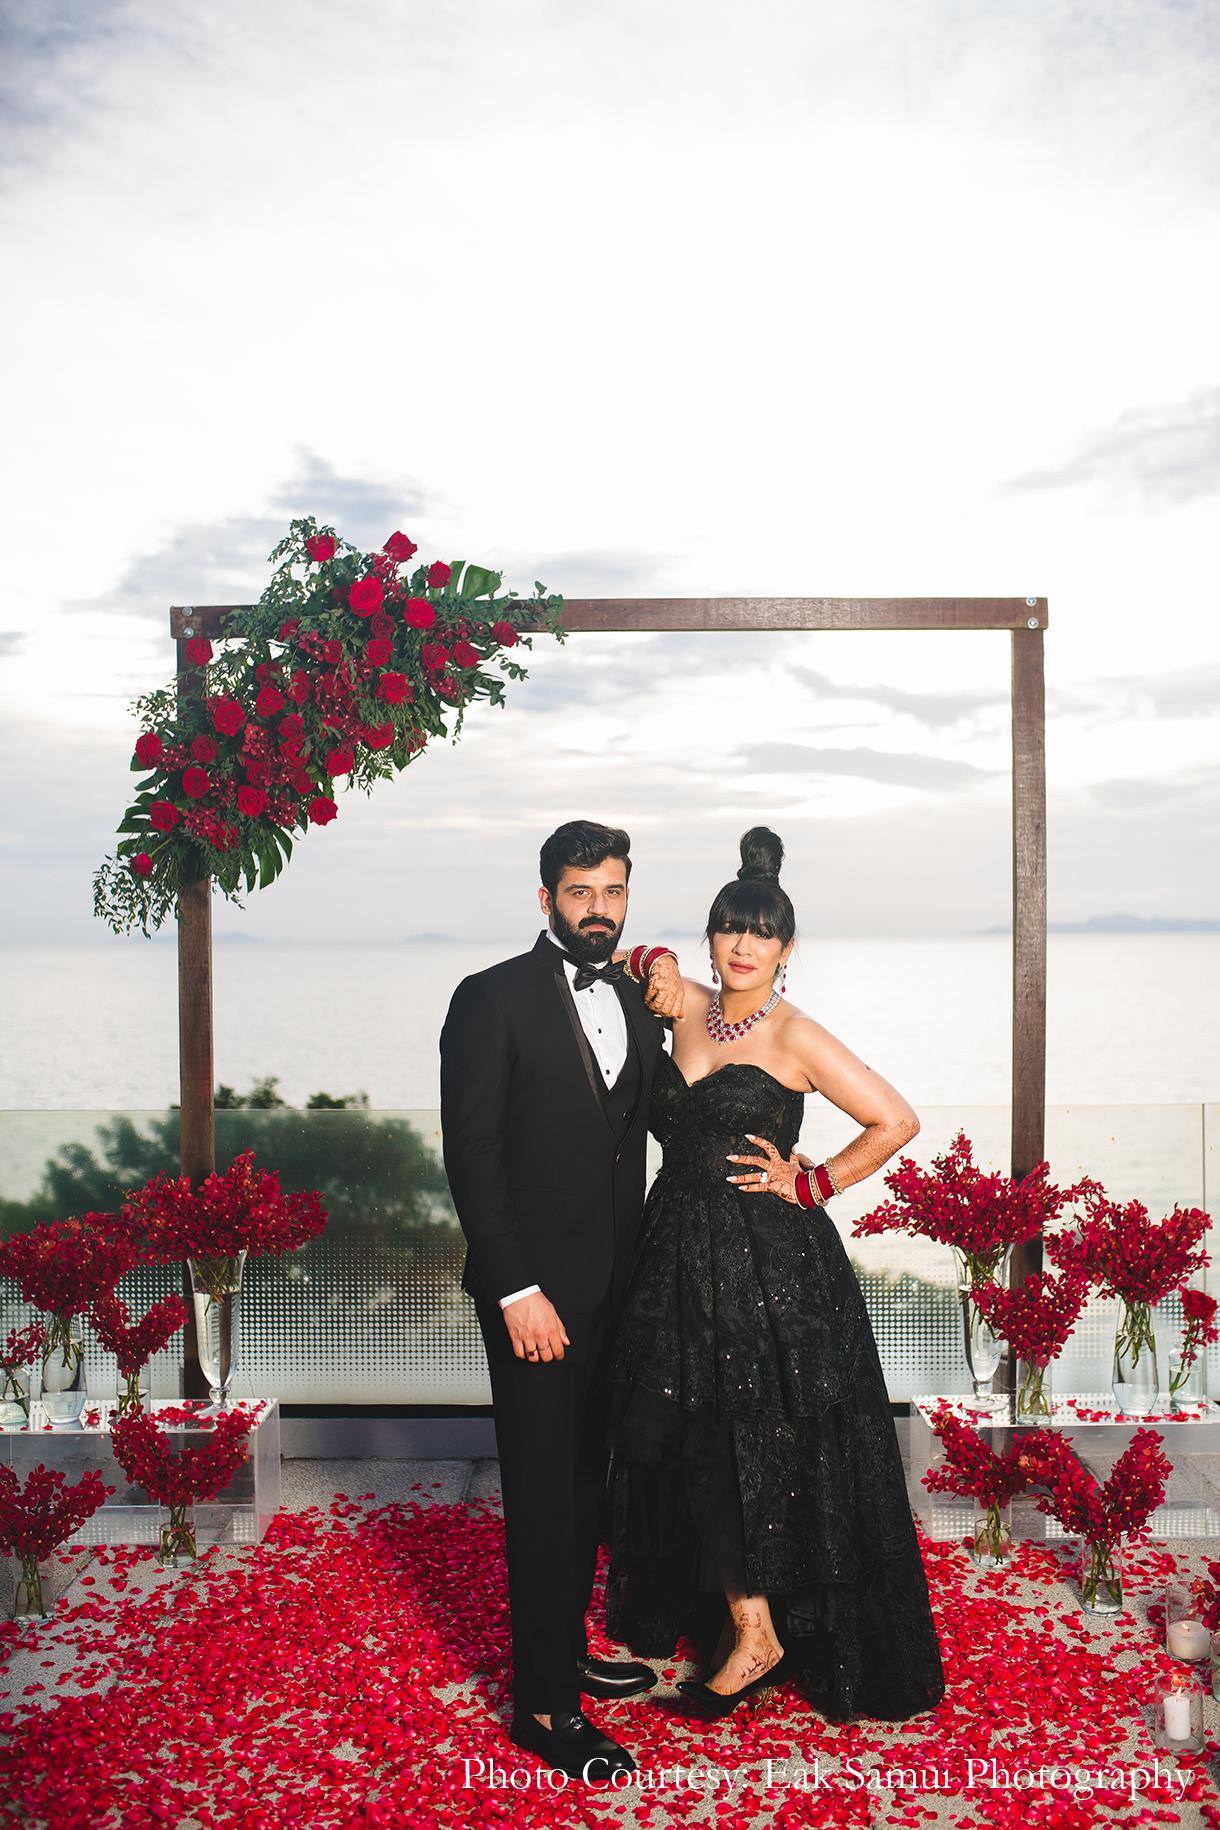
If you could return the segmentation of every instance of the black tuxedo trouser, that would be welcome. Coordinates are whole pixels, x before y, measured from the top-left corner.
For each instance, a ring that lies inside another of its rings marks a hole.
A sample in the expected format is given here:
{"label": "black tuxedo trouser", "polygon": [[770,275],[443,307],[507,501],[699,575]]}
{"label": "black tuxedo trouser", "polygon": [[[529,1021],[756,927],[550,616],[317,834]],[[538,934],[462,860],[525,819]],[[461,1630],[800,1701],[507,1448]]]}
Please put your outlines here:
{"label": "black tuxedo trouser", "polygon": [[491,1377],[505,1523],[513,1661],[513,1692],[516,1709],[537,1714],[574,1712],[582,1708],[575,1661],[588,1653],[585,1619],[592,1593],[609,1456],[602,1408],[593,1395],[598,1363],[608,1341],[612,1309],[609,1296],[595,1312],[563,1318],[573,1345],[562,1361],[533,1362],[515,1357],[500,1308],[476,1304]]}

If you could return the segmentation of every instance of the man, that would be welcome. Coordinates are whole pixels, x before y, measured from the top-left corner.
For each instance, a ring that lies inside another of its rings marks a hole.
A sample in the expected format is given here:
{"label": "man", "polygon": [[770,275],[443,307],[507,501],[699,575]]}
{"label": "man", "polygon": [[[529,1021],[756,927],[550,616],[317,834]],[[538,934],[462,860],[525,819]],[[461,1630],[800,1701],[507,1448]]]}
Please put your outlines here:
{"label": "man", "polygon": [[581,1694],[611,1698],[639,1694],[657,1681],[647,1665],[590,1660],[584,1622],[594,1579],[608,1452],[591,1393],[632,1262],[644,1197],[647,1120],[653,1072],[662,1046],[662,1023],[646,1009],[641,986],[611,962],[627,914],[630,840],[625,832],[580,819],[560,827],[541,847],[539,902],[550,924],[531,951],[464,980],[453,996],[441,1039],[443,1153],[453,1199],[469,1246],[463,1282],[476,1304],[490,1367],[505,1514],[514,1675],[513,1742],[564,1772],[598,1781],[635,1769],[631,1757],[581,1713]]}

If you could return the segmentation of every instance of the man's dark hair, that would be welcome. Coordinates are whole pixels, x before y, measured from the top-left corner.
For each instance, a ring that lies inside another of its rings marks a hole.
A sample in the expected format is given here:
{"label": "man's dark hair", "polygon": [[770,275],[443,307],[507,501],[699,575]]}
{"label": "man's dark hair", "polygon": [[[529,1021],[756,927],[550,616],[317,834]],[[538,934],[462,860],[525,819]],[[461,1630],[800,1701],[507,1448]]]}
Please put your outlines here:
{"label": "man's dark hair", "polygon": [[629,835],[625,831],[587,820],[573,820],[559,827],[543,844],[540,853],[540,874],[542,883],[553,897],[556,893],[561,875],[566,868],[591,869],[611,858],[624,860],[628,880],[631,868]]}

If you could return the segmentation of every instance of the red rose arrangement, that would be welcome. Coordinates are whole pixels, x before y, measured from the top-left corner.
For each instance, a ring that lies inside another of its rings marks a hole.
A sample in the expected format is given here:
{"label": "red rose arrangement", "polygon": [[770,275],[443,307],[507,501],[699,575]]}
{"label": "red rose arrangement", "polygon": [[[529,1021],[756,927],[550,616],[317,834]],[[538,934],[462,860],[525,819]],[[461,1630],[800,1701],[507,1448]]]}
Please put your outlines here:
{"label": "red rose arrangement", "polygon": [[28,1380],[23,1380],[20,1375],[40,1358],[46,1346],[46,1329],[39,1323],[34,1323],[21,1330],[13,1329],[0,1349],[0,1402],[17,1404],[28,1421],[30,1397]]}
{"label": "red rose arrangement", "polygon": [[954,1247],[965,1259],[971,1284],[989,1280],[1008,1247],[1038,1234],[1074,1198],[1075,1190],[1061,1190],[1048,1181],[1049,1166],[1045,1161],[1019,1183],[998,1172],[986,1173],[973,1163],[972,1143],[960,1132],[947,1152],[935,1158],[929,1173],[905,1156],[883,1180],[896,1199],[885,1203],[856,1223],[854,1238],[900,1229]]}
{"label": "red rose arrangement", "polygon": [[114,1456],[129,1478],[170,1511],[170,1521],[161,1531],[161,1557],[164,1562],[176,1561],[179,1555],[196,1556],[195,1531],[186,1510],[198,1500],[208,1501],[227,1485],[245,1458],[250,1419],[239,1409],[220,1415],[202,1441],[177,1448],[151,1417],[139,1411],[114,1420],[111,1434]]}
{"label": "red rose arrangement", "polygon": [[140,1375],[153,1354],[162,1350],[187,1321],[188,1310],[181,1297],[176,1293],[152,1307],[138,1324],[133,1325],[126,1306],[113,1290],[94,1303],[91,1319],[98,1338],[105,1349],[115,1355],[119,1372],[124,1377],[126,1389],[120,1398],[117,1414],[121,1416],[141,1408]]}
{"label": "red rose arrangement", "polygon": [[130,1197],[118,1219],[110,1217],[111,1228],[149,1260],[163,1263],[187,1258],[194,1261],[199,1280],[215,1297],[233,1287],[235,1262],[241,1254],[276,1254],[296,1249],[323,1231],[327,1220],[316,1191],[283,1194],[276,1174],[256,1168],[253,1149],[240,1154],[225,1173],[212,1173],[195,1193],[188,1178],[155,1177]]}
{"label": "red rose arrangement", "polygon": [[1135,1382],[1141,1357],[1156,1366],[1152,1307],[1211,1261],[1203,1243],[1210,1217],[1199,1209],[1184,1210],[1177,1204],[1170,1215],[1153,1222],[1146,1205],[1134,1200],[1123,1206],[1109,1199],[1099,1184],[1084,1181],[1079,1189],[1086,1213],[1073,1231],[1046,1238],[1045,1252],[1057,1266],[1097,1285],[1103,1296],[1121,1298],[1123,1306],[1115,1341],[1116,1383]]}
{"label": "red rose arrangement", "polygon": [[174,912],[179,887],[211,877],[227,897],[272,883],[291,855],[293,837],[336,818],[335,777],[366,791],[407,766],[434,738],[459,735],[466,706],[480,699],[502,704],[507,682],[527,675],[508,651],[529,642],[528,629],[544,628],[562,639],[561,600],[537,585],[533,597],[499,596],[501,574],[464,562],[411,566],[417,545],[397,530],[377,553],[365,554],[307,518],[295,521],[271,557],[277,568],[258,605],[230,612],[219,649],[201,637],[186,642],[187,660],[203,671],[201,696],[171,688],[147,695],[134,708],[141,725],[131,768],[146,775],[120,825],[121,842],[94,877],[94,913],[118,932],[151,931]]}
{"label": "red rose arrangement", "polygon": [[1163,1503],[1172,1464],[1160,1448],[1164,1439],[1154,1431],[1139,1430],[1102,1485],[1081,1465],[1064,1436],[1054,1431],[1036,1431],[1020,1437],[1019,1444],[1030,1488],[1043,1490],[1034,1498],[1039,1509],[1057,1520],[1066,1532],[1080,1536],[1086,1548],[1083,1579],[1085,1607],[1092,1607],[1103,1585],[1121,1605],[1121,1569],[1115,1553],[1123,1537],[1143,1530],[1155,1509]]}
{"label": "red rose arrangement", "polygon": [[1198,1357],[1200,1347],[1213,1344],[1220,1340],[1220,1331],[1215,1324],[1217,1299],[1198,1289],[1183,1285],[1179,1292],[1184,1324],[1178,1369],[1171,1381],[1170,1389],[1171,1395],[1176,1393],[1186,1381]]}
{"label": "red rose arrangement", "polygon": [[31,1470],[22,1485],[9,1466],[0,1466],[0,1547],[20,1558],[21,1566],[17,1612],[24,1615],[47,1616],[38,1563],[69,1538],[104,1502],[107,1494],[115,1490],[104,1486],[98,1470],[88,1470],[70,1487],[62,1470],[49,1470],[40,1465]]}

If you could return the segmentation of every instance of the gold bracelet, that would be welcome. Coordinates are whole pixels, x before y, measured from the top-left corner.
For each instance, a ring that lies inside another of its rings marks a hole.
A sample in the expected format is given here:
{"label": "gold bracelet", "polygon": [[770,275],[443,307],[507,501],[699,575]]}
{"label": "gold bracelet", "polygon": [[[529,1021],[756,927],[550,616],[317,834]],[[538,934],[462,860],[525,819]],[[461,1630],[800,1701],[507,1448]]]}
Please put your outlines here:
{"label": "gold bracelet", "polygon": [[828,1157],[824,1166],[829,1176],[834,1194],[837,1196],[842,1196],[843,1189],[839,1182],[835,1172],[832,1159]]}

